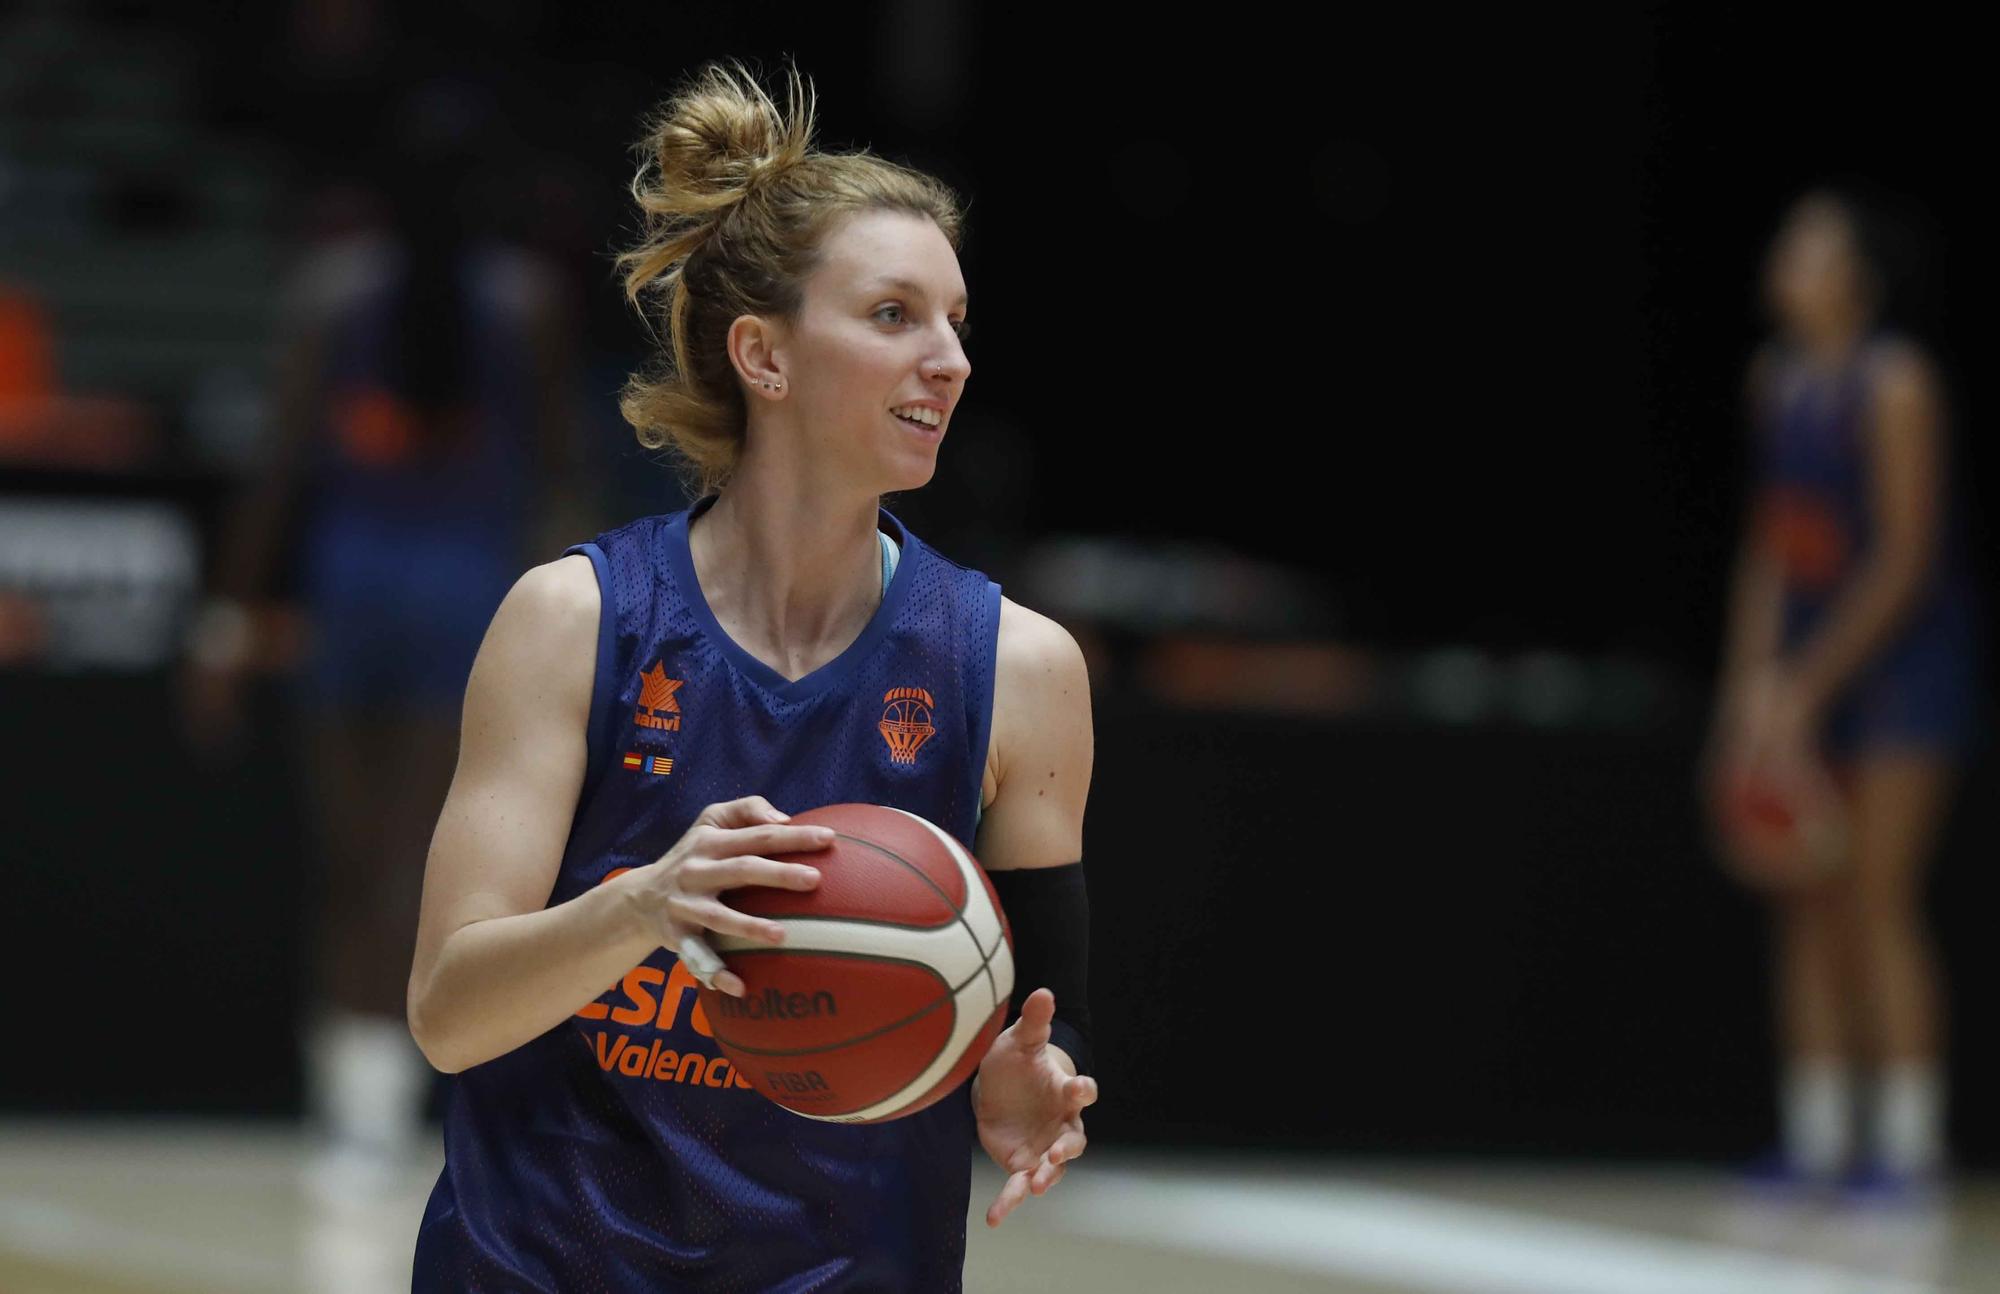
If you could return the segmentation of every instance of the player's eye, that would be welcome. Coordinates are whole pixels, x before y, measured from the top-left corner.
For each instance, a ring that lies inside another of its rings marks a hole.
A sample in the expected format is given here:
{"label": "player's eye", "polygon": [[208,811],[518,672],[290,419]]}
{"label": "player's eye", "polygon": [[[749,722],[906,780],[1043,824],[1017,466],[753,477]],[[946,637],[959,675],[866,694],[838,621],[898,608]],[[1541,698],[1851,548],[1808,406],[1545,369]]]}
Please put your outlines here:
{"label": "player's eye", "polygon": [[[897,317],[888,322],[901,322],[904,308],[901,304],[891,303],[880,308],[874,313],[874,317],[879,318],[890,312],[895,312]],[[958,321],[952,325],[957,336],[961,343],[965,342],[971,334],[971,326],[969,321]]]}

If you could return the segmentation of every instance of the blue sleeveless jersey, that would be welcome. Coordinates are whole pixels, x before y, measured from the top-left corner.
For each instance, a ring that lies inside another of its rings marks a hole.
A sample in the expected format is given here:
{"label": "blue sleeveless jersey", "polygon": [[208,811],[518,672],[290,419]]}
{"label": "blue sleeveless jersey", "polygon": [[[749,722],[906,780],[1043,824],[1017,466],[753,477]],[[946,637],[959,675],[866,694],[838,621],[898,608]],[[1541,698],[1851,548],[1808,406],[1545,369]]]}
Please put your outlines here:
{"label": "blue sleeveless jersey", "polygon": [[[1783,568],[1782,649],[1795,652],[1817,632],[1876,542],[1868,469],[1867,420],[1872,398],[1868,360],[1886,336],[1876,333],[1839,373],[1819,374],[1788,354],[1778,366],[1778,380],[1759,414],[1761,428],[1758,497],[1758,538]],[[1961,511],[1949,497],[1940,499],[1940,538],[1927,586],[1889,642],[1846,684],[1827,715],[1825,745],[1837,757],[1884,745],[1961,749],[1972,740],[1977,696],[1978,613]],[[1941,474],[1948,495],[1952,473]]]}
{"label": "blue sleeveless jersey", "polygon": [[[513,1051],[454,1076],[445,1117],[446,1163],[420,1225],[413,1289],[420,1291],[701,1291],[717,1294],[824,1291],[957,1291],[961,1286],[975,1127],[968,1083],[923,1111],[878,1125],[839,1125],[801,1117],[767,1099],[719,1051],[687,970],[662,948],[567,1022]],[[550,905],[574,898],[620,870],[650,864],[678,841],[704,806],[758,793],[789,814],[840,801],[887,804],[925,817],[971,848],[989,739],[1000,586],[931,550],[884,509],[878,524],[901,545],[877,614],[845,652],[793,682],[744,651],[721,630],[694,579],[687,523],[715,502],[711,495],[684,512],[641,519],[575,548],[594,562],[603,599],[586,779]],[[932,734],[903,759],[881,729],[889,692],[917,687],[929,696]]]}

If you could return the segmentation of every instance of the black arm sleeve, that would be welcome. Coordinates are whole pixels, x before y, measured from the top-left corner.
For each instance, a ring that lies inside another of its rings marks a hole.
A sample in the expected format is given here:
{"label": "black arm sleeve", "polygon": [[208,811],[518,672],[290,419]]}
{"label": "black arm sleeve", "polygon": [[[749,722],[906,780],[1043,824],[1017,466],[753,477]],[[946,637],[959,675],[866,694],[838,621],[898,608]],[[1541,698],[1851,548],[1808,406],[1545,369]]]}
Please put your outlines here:
{"label": "black arm sleeve", "polygon": [[1083,866],[1081,861],[1054,867],[1001,870],[986,873],[1005,911],[1013,940],[1015,979],[1007,1025],[1018,1019],[1023,1002],[1036,989],[1046,987],[1054,993],[1056,1003],[1051,1042],[1072,1056],[1079,1074],[1091,1073],[1090,1037],[1091,1026],[1087,994],[1089,913]]}

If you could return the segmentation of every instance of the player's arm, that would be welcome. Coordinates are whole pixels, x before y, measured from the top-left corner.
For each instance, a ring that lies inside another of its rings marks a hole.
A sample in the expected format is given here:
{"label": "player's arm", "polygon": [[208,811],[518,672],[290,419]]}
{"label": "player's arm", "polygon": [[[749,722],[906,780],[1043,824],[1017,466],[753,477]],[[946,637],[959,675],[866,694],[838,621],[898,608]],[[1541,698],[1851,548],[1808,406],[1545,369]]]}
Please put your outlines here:
{"label": "player's arm", "polygon": [[[1733,570],[1717,690],[1709,731],[1698,764],[1698,781],[1710,798],[1722,794],[1730,760],[1757,727],[1782,644],[1783,570],[1766,539],[1767,520],[1762,497],[1753,492],[1751,510],[1742,531]],[[1744,394],[1746,421],[1751,440],[1751,461],[1760,487],[1769,427],[1767,414],[1778,373],[1776,350],[1768,343],[1757,352],[1747,370]]]}
{"label": "player's arm", "polygon": [[1089,1023],[1087,984],[1088,905],[1083,881],[1082,826],[1093,761],[1093,731],[1089,682],[1083,655],[1071,635],[1056,622],[1003,597],[996,657],[995,694],[989,768],[996,788],[979,824],[974,848],[1008,913],[1016,951],[1016,984],[1010,1019],[1018,1016],[1024,999],[1037,988],[1048,987],[1057,999],[1051,1043],[1070,1072],[1087,1072]]}
{"label": "player's arm", "polygon": [[591,562],[580,554],[530,569],[515,585],[494,616],[472,668],[465,699],[458,764],[428,853],[415,957],[408,988],[408,1015],[413,1037],[436,1068],[452,1073],[509,1051],[561,1022],[642,960],[654,945],[610,885],[547,909],[587,765],[586,732],[594,678],[600,594]]}
{"label": "player's arm", "polygon": [[327,399],[325,378],[336,320],[353,293],[342,270],[348,264],[339,251],[323,251],[307,258],[279,292],[272,415],[269,438],[260,448],[257,469],[234,501],[216,549],[218,556],[212,585],[215,596],[242,604],[266,596],[279,555],[289,512],[297,505],[300,488],[311,467],[310,454]]}
{"label": "player's arm", "polygon": [[1911,347],[1899,346],[1883,354],[1870,415],[1866,420],[1873,538],[1866,561],[1817,634],[1804,645],[1796,662],[1794,680],[1806,707],[1822,710],[1902,625],[1925,588],[1933,568],[1938,541],[1943,452],[1938,383],[1923,355]]}
{"label": "player's arm", "polygon": [[245,688],[257,645],[253,606],[266,597],[287,520],[307,468],[322,390],[328,342],[325,312],[314,307],[311,293],[295,288],[287,293],[281,310],[270,437],[260,449],[258,464],[229,505],[206,598],[189,634],[187,663],[177,680],[191,737],[202,747],[234,740],[244,728]]}
{"label": "player's arm", "polygon": [[[1781,642],[1782,572],[1764,540],[1761,511],[1754,508],[1744,528],[1734,566],[1722,672],[1724,700],[1728,701],[1747,684],[1751,677],[1774,660]],[[1762,438],[1767,433],[1762,412],[1767,406],[1776,374],[1776,356],[1768,345],[1757,352],[1748,368],[1745,393],[1747,420],[1753,439],[1753,465],[1761,462]]]}
{"label": "player's arm", "polygon": [[[817,868],[763,856],[828,848],[835,834],[827,828],[783,825],[787,817],[757,795],[707,807],[666,854],[553,907],[548,906],[586,773],[588,720],[594,682],[601,594],[589,559],[573,555],[529,570],[503,601],[482,643],[468,682],[458,764],[431,846],[407,1002],[411,1033],[436,1068],[452,1073],[506,1053],[557,1026],[663,945],[719,962],[700,934],[705,928],[779,944],[782,926],[729,908],[716,895],[746,884],[808,890],[820,879]],[[745,988],[733,972],[715,976],[716,988],[740,996]]]}

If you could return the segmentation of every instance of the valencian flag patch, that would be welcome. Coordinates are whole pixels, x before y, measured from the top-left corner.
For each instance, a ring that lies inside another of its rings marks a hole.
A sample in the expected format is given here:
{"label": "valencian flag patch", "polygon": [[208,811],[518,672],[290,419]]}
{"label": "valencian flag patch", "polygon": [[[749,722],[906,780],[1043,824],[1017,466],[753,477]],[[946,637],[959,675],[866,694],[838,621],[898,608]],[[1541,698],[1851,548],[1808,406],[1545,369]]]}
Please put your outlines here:
{"label": "valencian flag patch", "polygon": [[661,776],[667,775],[672,772],[674,760],[670,757],[646,754],[639,752],[627,752],[623,759],[623,766],[628,769]]}

